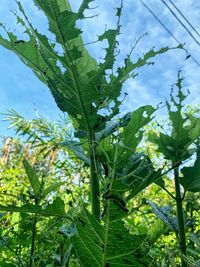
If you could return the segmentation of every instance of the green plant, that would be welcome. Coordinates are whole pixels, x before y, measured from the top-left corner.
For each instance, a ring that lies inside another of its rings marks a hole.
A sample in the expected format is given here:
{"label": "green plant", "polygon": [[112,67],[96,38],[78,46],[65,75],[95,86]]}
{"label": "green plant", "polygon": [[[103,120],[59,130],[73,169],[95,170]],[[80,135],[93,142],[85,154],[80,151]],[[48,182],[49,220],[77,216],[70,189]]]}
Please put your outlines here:
{"label": "green plant", "polygon": [[[12,266],[29,266],[30,260],[34,260],[35,266],[45,266],[51,263],[56,264],[63,261],[70,245],[68,240],[59,233],[61,226],[66,223],[65,216],[41,216],[40,211],[45,212],[46,208],[51,207],[54,202],[54,211],[62,208],[64,202],[66,207],[71,206],[75,207],[81,201],[81,197],[87,199],[88,192],[87,185],[80,185],[87,180],[87,173],[82,164],[66,151],[56,148],[57,152],[54,151],[52,142],[46,143],[48,137],[51,131],[51,139],[54,138],[55,146],[61,134],[52,130],[57,128],[56,124],[50,123],[43,119],[43,123],[41,123],[42,119],[37,118],[32,121],[35,123],[25,121],[22,117],[13,112],[7,117],[13,121],[18,122],[20,118],[21,123],[15,124],[18,129],[18,134],[25,134],[24,137],[28,137],[28,141],[11,138],[6,139],[1,152],[0,163],[1,169],[0,178],[1,182],[0,193],[0,200],[3,210],[7,210],[9,213],[1,213],[0,223],[1,227],[0,231],[1,235],[0,242],[0,265],[12,264]],[[81,176],[81,180],[78,185],[74,181],[74,175],[78,172]],[[33,169],[27,161],[22,164],[25,156],[34,167]],[[25,166],[30,179],[29,180],[23,167]],[[38,188],[42,189],[38,197]],[[65,135],[63,125],[63,138]],[[60,122],[59,124],[60,130],[62,129]],[[22,212],[17,214],[13,211]],[[46,128],[48,130],[45,138]],[[38,182],[42,182],[42,186]],[[62,246],[62,254],[60,251]],[[40,209],[39,213],[36,212]]]}
{"label": "green plant", "polygon": [[[149,134],[149,140],[157,144],[159,152],[163,153],[165,159],[169,161],[174,170],[175,196],[168,191],[169,195],[176,201],[176,208],[177,224],[178,236],[180,248],[181,253],[185,256],[187,255],[186,245],[185,228],[185,224],[183,206],[183,201],[185,197],[187,191],[197,192],[199,191],[199,187],[198,183],[199,179],[199,147],[198,143],[194,143],[198,141],[200,134],[200,119],[193,114],[188,113],[184,112],[184,107],[183,102],[187,96],[183,94],[182,85],[182,78],[179,72],[178,79],[176,85],[178,92],[176,98],[173,95],[173,89],[171,95],[171,103],[167,102],[168,113],[171,123],[171,133],[167,133],[159,132],[159,134],[153,133]],[[197,155],[196,161],[193,167],[183,167],[180,171],[180,166],[187,160],[191,158],[191,156],[196,152]],[[182,266],[187,266],[186,260],[182,256]],[[167,190],[165,187],[164,181],[160,181],[160,186]],[[181,185],[183,186],[184,192],[181,192]],[[183,176],[179,175],[181,170],[182,175]],[[171,109],[175,107],[175,111]]]}
{"label": "green plant", "polygon": [[[36,214],[33,225],[30,266],[34,264],[34,241],[38,216],[53,216],[65,218],[68,223],[66,230],[73,246],[74,251],[82,266],[148,266],[149,258],[145,235],[130,235],[124,224],[124,220],[129,215],[128,205],[134,197],[152,183],[160,181],[160,177],[167,173],[162,168],[155,170],[149,157],[143,153],[135,151],[143,138],[144,128],[152,119],[156,109],[149,105],[144,106],[120,118],[118,116],[121,103],[119,99],[124,82],[128,79],[136,76],[136,70],[145,65],[153,64],[150,60],[157,55],[167,52],[170,48],[166,47],[156,51],[152,49],[134,63],[131,61],[132,49],[124,61],[124,65],[116,68],[115,63],[117,54],[118,40],[117,40],[121,27],[120,22],[123,5],[123,0],[117,10],[116,16],[118,20],[116,29],[108,29],[98,37],[98,41],[106,40],[108,44],[103,62],[98,64],[90,55],[86,49],[81,38],[81,30],[76,27],[76,22],[85,18],[84,13],[93,0],[84,0],[77,13],[72,12],[68,0],[35,0],[34,3],[44,12],[49,22],[49,31],[56,37],[54,42],[48,40],[47,36],[42,35],[31,24],[21,4],[17,1],[21,16],[15,14],[19,24],[24,27],[29,39],[23,41],[3,26],[8,38],[0,37],[0,44],[17,54],[22,61],[33,70],[34,74],[44,83],[48,86],[60,110],[68,113],[73,123],[75,140],[67,139],[58,141],[57,146],[65,146],[75,154],[90,170],[90,208],[83,200],[78,209],[78,213],[73,214],[68,205],[66,214],[64,201],[58,196],[53,203],[44,207],[42,203],[46,191],[50,192],[49,187],[45,188],[42,179],[28,162],[24,160],[24,166],[32,188],[34,203],[28,203],[19,207],[12,205],[6,206],[1,204],[0,209],[6,211]],[[177,165],[180,161],[179,152],[172,159],[171,169],[175,167],[177,181]],[[177,198],[177,212],[181,212],[181,205],[180,198]],[[176,113],[170,112],[171,116],[180,116],[180,103]],[[179,214],[179,233],[181,233],[182,221],[182,214]],[[56,44],[60,45],[60,51],[55,50]],[[178,181],[176,193],[179,194],[179,183]],[[182,144],[178,144],[182,152]],[[33,138],[38,138],[37,136],[29,135]],[[194,141],[193,137],[190,142]]]}

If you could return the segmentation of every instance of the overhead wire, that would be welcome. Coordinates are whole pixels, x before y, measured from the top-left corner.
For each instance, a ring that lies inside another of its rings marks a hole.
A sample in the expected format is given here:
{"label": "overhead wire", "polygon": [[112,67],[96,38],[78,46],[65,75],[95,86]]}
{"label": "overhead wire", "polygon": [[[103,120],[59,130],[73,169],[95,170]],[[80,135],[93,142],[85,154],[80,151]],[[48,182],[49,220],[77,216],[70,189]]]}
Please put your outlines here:
{"label": "overhead wire", "polygon": [[176,10],[183,18],[193,30],[200,38],[200,34],[195,28],[192,24],[185,16],[180,10],[173,2],[172,0],[168,0],[171,4]]}
{"label": "overhead wire", "polygon": [[176,19],[188,33],[195,42],[200,46],[200,43],[191,32],[179,18],[176,14],[166,2],[165,0],[160,0],[169,10]]}
{"label": "overhead wire", "polygon": [[[179,45],[182,44],[175,36],[166,26],[158,17],[152,10],[149,6],[148,6],[141,0],[140,1],[142,4],[151,14],[161,25],[168,33]],[[190,57],[200,68],[200,63],[195,59],[189,51],[188,49],[184,48],[185,52],[186,51],[188,59]]]}

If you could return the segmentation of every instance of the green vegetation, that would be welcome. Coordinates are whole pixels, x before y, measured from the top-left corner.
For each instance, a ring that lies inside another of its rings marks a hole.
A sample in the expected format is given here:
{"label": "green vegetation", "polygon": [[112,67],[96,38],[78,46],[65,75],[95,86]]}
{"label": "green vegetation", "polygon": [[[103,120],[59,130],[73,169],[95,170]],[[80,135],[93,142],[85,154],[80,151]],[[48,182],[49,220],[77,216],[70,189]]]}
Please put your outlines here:
{"label": "green vegetation", "polygon": [[[39,9],[43,11],[49,22],[49,30],[55,37],[55,41],[49,41],[48,37],[39,33],[30,22],[21,4],[17,1],[21,16],[16,15],[17,21],[25,30],[28,40],[22,40],[3,26],[7,37],[0,36],[0,44],[16,54],[50,90],[60,110],[68,114],[70,122],[65,117],[59,122],[50,122],[41,117],[28,121],[12,110],[4,117],[22,138],[6,138],[1,154],[0,191],[1,228],[0,251],[0,266],[83,266],[88,267],[139,266],[199,266],[199,219],[198,214],[199,206],[200,152],[199,148],[200,126],[199,109],[185,109],[183,103],[186,97],[182,89],[182,78],[179,72],[175,88],[166,104],[168,111],[168,124],[156,123],[153,116],[159,107],[143,106],[120,117],[119,110],[121,103],[119,99],[124,81],[135,78],[137,69],[146,65],[153,64],[151,60],[156,56],[181,47],[172,48],[166,47],[156,51],[152,49],[134,63],[131,59],[132,49],[124,61],[124,66],[116,66],[116,60],[123,0],[116,13],[118,21],[115,29],[108,29],[97,38],[99,42],[107,40],[104,60],[99,64],[90,55],[83,43],[81,36],[81,30],[77,28],[76,21],[85,19],[84,12],[93,0],[84,0],[77,13],[73,13],[67,0],[33,0]],[[59,43],[60,51],[56,48]]]}

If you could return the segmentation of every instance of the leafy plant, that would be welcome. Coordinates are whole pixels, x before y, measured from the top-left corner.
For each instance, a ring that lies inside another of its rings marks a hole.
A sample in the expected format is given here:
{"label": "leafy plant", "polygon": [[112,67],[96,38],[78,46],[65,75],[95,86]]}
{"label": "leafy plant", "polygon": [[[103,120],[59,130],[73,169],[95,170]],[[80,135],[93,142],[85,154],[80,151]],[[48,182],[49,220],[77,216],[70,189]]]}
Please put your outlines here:
{"label": "leafy plant", "polygon": [[[91,214],[88,210],[86,203],[82,203],[79,214],[71,218],[69,209],[66,213],[62,199],[58,197],[44,208],[40,203],[48,192],[62,185],[58,183],[46,188],[28,161],[24,160],[24,167],[33,191],[34,203],[22,205],[21,207],[0,205],[0,209],[7,211],[31,213],[36,213],[33,224],[30,266],[34,266],[34,237],[36,232],[37,216],[59,216],[72,221],[72,229],[76,229],[70,236],[76,254],[80,261],[81,266],[148,266],[148,249],[145,245],[145,236],[130,235],[123,223],[129,212],[127,205],[133,197],[152,183],[160,181],[160,177],[164,174],[162,168],[155,170],[149,157],[143,153],[135,151],[143,138],[144,128],[152,119],[156,109],[148,105],[142,107],[118,119],[120,103],[119,99],[124,82],[128,79],[133,78],[137,75],[136,70],[145,65],[153,64],[150,60],[157,55],[164,53],[173,48],[165,47],[157,51],[152,49],[135,62],[131,61],[132,48],[124,60],[124,65],[116,67],[115,63],[117,54],[118,38],[121,28],[120,22],[122,13],[123,3],[122,0],[116,14],[118,21],[115,29],[108,29],[98,37],[98,41],[107,41],[107,46],[105,50],[105,56],[102,62],[98,64],[91,56],[84,45],[81,36],[81,30],[77,28],[76,22],[85,18],[84,12],[90,8],[91,0],[84,0],[76,13],[72,12],[69,2],[65,0],[33,0],[38,8],[44,12],[49,21],[49,31],[55,36],[55,41],[49,41],[48,37],[39,33],[30,22],[20,2],[16,1],[22,16],[16,15],[17,21],[25,30],[28,39],[20,39],[3,25],[7,38],[0,36],[0,44],[18,55],[25,65],[31,68],[37,77],[48,86],[60,110],[68,113],[72,121],[76,140],[69,139],[58,142],[56,146],[65,146],[71,151],[90,168],[90,192]],[[197,130],[192,127],[189,138],[184,129],[184,137],[190,141],[179,142],[175,145],[176,153],[172,155],[169,148],[165,151],[168,159],[172,160],[172,165],[176,169],[177,192],[180,196],[179,181],[177,174],[177,164],[189,155],[184,151],[194,140],[197,135]],[[174,126],[173,138],[162,135],[160,140],[168,147],[174,145],[180,130],[175,124],[175,120],[180,117],[181,104],[173,101],[179,112],[169,112]],[[181,232],[182,218],[180,214],[178,225]],[[180,198],[177,202],[180,211]],[[180,99],[184,97],[179,91]],[[29,135],[33,138],[38,138],[37,136]],[[57,44],[61,48],[57,51]],[[27,132],[31,129],[25,128]],[[178,48],[182,48],[181,44]]]}
{"label": "leafy plant", "polygon": [[[183,114],[183,102],[187,96],[183,94],[182,87],[182,82],[183,78],[181,77],[179,72],[177,81],[176,85],[178,93],[177,94],[177,100],[173,95],[173,89],[171,95],[171,103],[167,102],[168,113],[171,123],[171,133],[166,133],[160,132],[159,134],[151,133],[149,137],[149,140],[155,143],[159,152],[163,153],[166,159],[170,161],[172,167],[174,167],[175,197],[171,193],[170,195],[176,202],[177,215],[178,231],[178,235],[180,247],[181,252],[186,255],[185,221],[184,219],[183,204],[182,204],[185,197],[186,192],[189,191],[198,192],[198,181],[199,177],[198,173],[199,167],[199,148],[194,146],[196,141],[199,139],[200,127],[200,118],[191,114]],[[183,167],[181,170],[183,177],[180,176],[180,165],[190,158],[197,150],[197,158],[195,163],[193,167]],[[182,266],[188,266],[184,258],[182,258]],[[182,184],[185,192],[182,195],[181,189]],[[164,181],[159,184],[165,189]],[[172,104],[176,110],[172,110]]]}

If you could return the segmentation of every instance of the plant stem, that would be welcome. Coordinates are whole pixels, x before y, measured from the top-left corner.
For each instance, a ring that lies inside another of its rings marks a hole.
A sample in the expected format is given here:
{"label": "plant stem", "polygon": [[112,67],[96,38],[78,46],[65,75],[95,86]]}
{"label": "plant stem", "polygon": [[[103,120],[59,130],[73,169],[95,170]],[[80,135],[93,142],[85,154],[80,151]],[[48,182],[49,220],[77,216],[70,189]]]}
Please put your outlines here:
{"label": "plant stem", "polygon": [[[186,256],[186,244],[184,220],[183,213],[183,209],[182,202],[183,200],[181,196],[180,186],[179,179],[179,167],[176,167],[174,170],[175,187],[176,197],[176,208],[177,212],[178,230],[179,244],[181,253]],[[187,264],[183,258],[181,258],[182,267],[187,267]]]}
{"label": "plant stem", "polygon": [[34,266],[34,259],[35,245],[36,231],[37,231],[36,227],[37,221],[37,216],[35,216],[33,221],[32,230],[32,238],[31,245],[30,260],[30,267]]}
{"label": "plant stem", "polygon": [[96,144],[91,139],[90,144],[90,157],[91,163],[90,172],[90,176],[91,194],[91,199],[92,213],[97,220],[100,221],[100,192],[99,179],[96,166]]}

